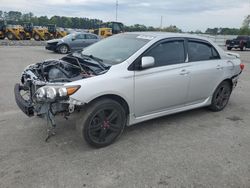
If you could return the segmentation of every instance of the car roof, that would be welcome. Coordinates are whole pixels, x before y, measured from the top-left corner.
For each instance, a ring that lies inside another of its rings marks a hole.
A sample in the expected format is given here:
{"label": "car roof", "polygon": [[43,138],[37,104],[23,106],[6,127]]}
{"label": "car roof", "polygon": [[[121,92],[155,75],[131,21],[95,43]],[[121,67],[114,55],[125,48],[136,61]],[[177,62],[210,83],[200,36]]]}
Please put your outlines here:
{"label": "car roof", "polygon": [[127,32],[124,34],[136,34],[146,36],[152,37],[156,39],[170,38],[177,37],[190,38],[199,39],[203,40],[210,41],[210,40],[204,37],[198,35],[192,34],[182,33],[178,33],[162,32]]}

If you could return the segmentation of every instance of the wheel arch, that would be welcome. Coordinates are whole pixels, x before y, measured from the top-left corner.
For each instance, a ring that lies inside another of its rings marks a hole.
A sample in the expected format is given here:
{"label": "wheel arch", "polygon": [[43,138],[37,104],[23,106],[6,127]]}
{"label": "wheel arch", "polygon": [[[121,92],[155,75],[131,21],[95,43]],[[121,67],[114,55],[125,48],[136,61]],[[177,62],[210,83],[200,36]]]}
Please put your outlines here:
{"label": "wheel arch", "polygon": [[213,93],[212,93],[213,95],[215,91],[220,84],[224,82],[228,82],[230,85],[231,89],[233,89],[233,83],[232,78],[225,78],[225,79],[218,83],[214,89],[213,88]]}
{"label": "wheel arch", "polygon": [[71,51],[71,50],[70,46],[66,43],[59,43],[61,44],[57,44],[56,50],[59,51],[57,50],[61,47],[60,46],[64,45],[68,47],[69,51]]}
{"label": "wheel arch", "polygon": [[106,95],[102,95],[95,98],[88,102],[87,104],[90,104],[97,101],[98,100],[107,99],[111,99],[119,103],[124,109],[126,113],[126,115],[129,115],[130,113],[130,109],[128,104],[126,100],[122,97],[118,95],[114,94],[104,94]]}

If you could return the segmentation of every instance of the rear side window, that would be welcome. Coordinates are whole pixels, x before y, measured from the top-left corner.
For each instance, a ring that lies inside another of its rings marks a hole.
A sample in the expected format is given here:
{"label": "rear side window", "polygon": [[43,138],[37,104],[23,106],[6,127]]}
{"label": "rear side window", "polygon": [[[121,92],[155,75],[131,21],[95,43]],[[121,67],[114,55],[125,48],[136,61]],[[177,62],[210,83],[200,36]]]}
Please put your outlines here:
{"label": "rear side window", "polygon": [[86,35],[86,39],[97,39],[97,37],[93,35],[87,34]]}
{"label": "rear side window", "polygon": [[215,59],[220,59],[220,57],[218,53],[215,49],[214,47],[209,44],[201,42],[191,41],[189,41],[188,44],[188,53],[189,61],[193,62],[196,61],[203,61]]}
{"label": "rear side window", "polygon": [[76,39],[85,39],[85,35],[83,34],[77,34],[76,37]]}
{"label": "rear side window", "polygon": [[169,65],[183,63],[185,62],[184,43],[184,41],[172,41],[168,42],[165,42],[158,45],[145,54],[145,56],[151,56],[155,58],[155,65],[156,67],[160,66],[164,66]]}

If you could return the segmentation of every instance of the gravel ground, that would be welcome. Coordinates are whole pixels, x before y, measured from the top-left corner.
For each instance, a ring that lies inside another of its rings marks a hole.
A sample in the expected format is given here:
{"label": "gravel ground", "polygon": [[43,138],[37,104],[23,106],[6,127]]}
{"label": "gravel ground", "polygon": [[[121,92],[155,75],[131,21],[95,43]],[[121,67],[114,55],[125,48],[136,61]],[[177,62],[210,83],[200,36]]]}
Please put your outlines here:
{"label": "gravel ground", "polygon": [[62,56],[45,50],[44,47],[0,47],[0,84],[1,88],[0,97],[0,188],[25,187],[47,188],[60,187],[126,187],[200,187],[209,187],[232,188],[239,187],[250,188],[250,102],[249,98],[250,86],[250,52],[240,52],[242,61],[246,64],[246,68],[240,79],[239,83],[231,98],[227,108],[223,112],[213,113],[205,109],[200,109],[160,118],[142,123],[126,129],[120,140],[108,147],[100,149],[91,148],[77,136],[73,120],[65,121],[59,118],[57,120],[58,126],[57,135],[51,139],[49,143],[43,142],[46,136],[45,121],[36,117],[28,118],[19,110],[14,101],[13,90],[14,84],[18,81],[24,66],[50,58],[57,58]]}
{"label": "gravel ground", "polygon": [[0,40],[0,46],[44,46],[46,45],[46,41],[36,41],[32,39],[33,40],[13,40],[3,39],[5,40]]}

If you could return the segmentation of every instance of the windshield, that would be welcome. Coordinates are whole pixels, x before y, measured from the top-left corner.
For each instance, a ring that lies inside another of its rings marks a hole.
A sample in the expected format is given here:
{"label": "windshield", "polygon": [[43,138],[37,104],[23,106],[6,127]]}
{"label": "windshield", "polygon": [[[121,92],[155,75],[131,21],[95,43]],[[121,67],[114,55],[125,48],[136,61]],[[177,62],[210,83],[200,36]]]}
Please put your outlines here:
{"label": "windshield", "polygon": [[247,40],[248,38],[248,36],[238,36],[237,39],[240,40]]}
{"label": "windshield", "polygon": [[70,39],[74,37],[72,36],[74,36],[78,33],[73,33],[69,34],[62,38],[64,39],[68,39],[69,38]]}
{"label": "windshield", "polygon": [[140,35],[134,34],[118,34],[120,35],[115,35],[106,39],[104,39],[86,48],[82,52],[83,55],[91,55],[100,59],[112,65],[120,63],[127,59],[142,47],[148,42],[149,42],[149,39],[138,36]]}

